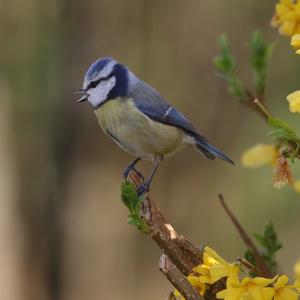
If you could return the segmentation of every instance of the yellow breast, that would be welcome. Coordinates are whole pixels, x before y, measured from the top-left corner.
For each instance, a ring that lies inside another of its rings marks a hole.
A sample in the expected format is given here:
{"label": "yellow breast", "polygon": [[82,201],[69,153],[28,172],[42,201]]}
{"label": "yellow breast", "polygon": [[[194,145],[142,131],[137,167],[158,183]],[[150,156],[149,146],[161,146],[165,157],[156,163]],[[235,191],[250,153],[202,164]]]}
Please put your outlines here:
{"label": "yellow breast", "polygon": [[175,152],[183,144],[183,132],[175,127],[162,124],[151,119],[138,110],[130,99],[118,98],[116,99],[110,100],[97,109],[95,111],[98,121],[104,132],[114,139],[116,143],[120,145],[124,149],[134,155],[146,159],[152,159],[158,156],[164,156]]}

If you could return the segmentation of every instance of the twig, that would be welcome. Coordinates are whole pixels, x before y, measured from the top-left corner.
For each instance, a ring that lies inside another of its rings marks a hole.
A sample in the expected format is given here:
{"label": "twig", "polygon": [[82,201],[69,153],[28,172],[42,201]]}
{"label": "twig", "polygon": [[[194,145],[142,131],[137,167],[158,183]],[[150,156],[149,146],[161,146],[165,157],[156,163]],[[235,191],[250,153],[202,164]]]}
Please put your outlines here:
{"label": "twig", "polygon": [[253,101],[254,104],[256,104],[267,119],[272,116],[272,115],[266,106],[257,98],[256,97]]}
{"label": "twig", "polygon": [[265,102],[263,97],[262,96],[259,98],[254,96],[251,91],[247,89],[246,92],[247,97],[246,101],[241,101],[242,104],[258,113],[260,116],[264,118],[267,123],[269,118],[270,117],[272,116],[272,114],[264,102]]}
{"label": "twig", "polygon": [[169,292],[171,293],[167,296],[166,300],[176,300],[176,297],[173,292]]}
{"label": "twig", "polygon": [[167,296],[166,300],[176,300],[176,297],[173,292],[169,292],[171,293]]}
{"label": "twig", "polygon": [[250,263],[249,262],[249,261],[243,258],[239,257],[238,259],[238,263],[239,262],[244,266],[250,271],[255,272],[257,274],[260,272]]}
{"label": "twig", "polygon": [[[204,296],[200,295],[196,288],[192,286],[186,277],[193,272],[194,267],[202,263],[203,254],[203,250],[195,246],[183,236],[175,231],[174,229],[166,220],[153,200],[147,195],[145,195],[140,207],[140,217],[144,220],[147,225],[147,229],[146,233],[153,239],[163,252],[161,256],[159,265],[161,271],[178,291],[183,295],[186,300],[211,300],[216,299],[215,294],[225,288],[225,281],[222,279],[217,282],[208,288]],[[136,171],[132,171],[129,175],[130,182],[135,185],[136,188],[143,183],[142,179]],[[169,296],[170,299],[174,298],[171,292]]]}
{"label": "twig", "polygon": [[[145,195],[141,208],[141,216],[143,217],[149,228],[149,234],[151,237],[179,269],[186,277],[191,273],[193,268],[201,263],[203,254],[201,250],[195,246],[183,236],[177,233],[171,225],[167,222],[155,203],[148,195]],[[140,178],[137,173],[133,171],[130,174],[129,178],[133,184],[137,187],[142,183]]]}
{"label": "twig", "polygon": [[185,299],[194,300],[204,300],[204,299],[199,293],[196,288],[192,286],[186,278],[180,271],[176,266],[168,257],[166,254],[162,254],[160,258],[159,265],[160,270],[184,297]]}
{"label": "twig", "polygon": [[257,264],[257,268],[261,276],[270,278],[273,276],[269,269],[265,263],[254,243],[252,241],[237,219],[227,205],[224,199],[222,194],[219,194],[219,198],[222,206],[230,218],[235,227],[246,245],[248,247],[252,250],[255,260]]}

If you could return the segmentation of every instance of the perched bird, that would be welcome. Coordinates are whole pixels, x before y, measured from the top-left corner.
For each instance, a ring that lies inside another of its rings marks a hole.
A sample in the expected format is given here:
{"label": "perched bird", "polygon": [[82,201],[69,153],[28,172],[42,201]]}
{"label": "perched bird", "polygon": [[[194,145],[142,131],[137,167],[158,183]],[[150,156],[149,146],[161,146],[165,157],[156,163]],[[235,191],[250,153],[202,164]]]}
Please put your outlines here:
{"label": "perched bird", "polygon": [[184,145],[190,146],[201,152],[207,159],[214,159],[218,157],[228,162],[233,164],[233,161],[222,152],[213,146],[201,135],[197,131],[183,114],[178,111],[165,100],[156,90],[133,74],[128,68],[115,60],[111,58],[107,57],[98,60],[92,64],[86,73],[84,79],[83,86],[78,92],[84,94],[77,102],[88,101],[94,110],[99,123],[105,133],[117,143],[122,148],[137,158],[130,163],[123,173],[125,178],[129,175],[130,171],[134,169],[137,162],[141,159],[150,160],[154,163],[154,168],[150,176],[138,190],[138,194],[140,195],[148,191],[153,177],[157,170],[160,162],[167,156],[173,154],[177,151]]}

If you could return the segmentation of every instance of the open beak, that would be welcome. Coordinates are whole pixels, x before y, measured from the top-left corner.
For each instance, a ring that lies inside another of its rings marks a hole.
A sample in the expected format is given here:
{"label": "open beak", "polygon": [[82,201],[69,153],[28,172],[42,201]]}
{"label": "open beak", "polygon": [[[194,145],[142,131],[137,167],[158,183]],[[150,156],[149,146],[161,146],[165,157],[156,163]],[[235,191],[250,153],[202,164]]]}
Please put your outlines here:
{"label": "open beak", "polygon": [[77,100],[77,103],[80,103],[87,100],[87,95],[83,95],[80,99]]}
{"label": "open beak", "polygon": [[77,103],[80,103],[87,100],[87,96],[88,96],[85,89],[82,88],[80,89],[73,94],[84,94],[81,98],[77,100]]}

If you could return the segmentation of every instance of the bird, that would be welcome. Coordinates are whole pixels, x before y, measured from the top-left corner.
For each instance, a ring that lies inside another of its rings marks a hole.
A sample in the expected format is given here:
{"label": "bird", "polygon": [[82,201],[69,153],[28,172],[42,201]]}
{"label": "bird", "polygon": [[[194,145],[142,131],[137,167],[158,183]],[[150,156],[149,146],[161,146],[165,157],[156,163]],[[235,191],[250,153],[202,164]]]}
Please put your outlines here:
{"label": "bird", "polygon": [[152,161],[154,166],[150,175],[137,190],[138,197],[149,191],[152,180],[160,164],[164,158],[173,155],[184,146],[189,146],[197,150],[207,158],[211,160],[219,158],[234,165],[234,163],[227,155],[212,145],[205,137],[200,134],[186,117],[163,98],[160,93],[147,83],[139,78],[126,66],[114,59],[109,57],[105,57],[97,60],[89,67],[84,77],[82,88],[76,92],[82,94],[81,98],[76,102],[81,103],[87,100],[93,109],[99,124],[105,134],[124,150],[136,157],[127,167],[123,172],[123,176],[126,180],[132,170],[136,171],[135,166],[141,159]]}

